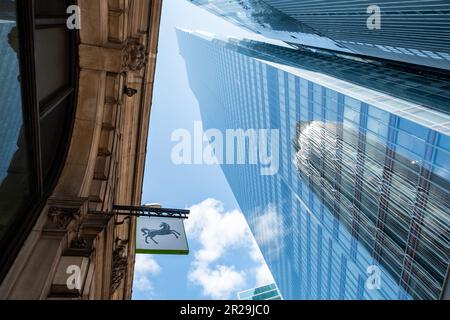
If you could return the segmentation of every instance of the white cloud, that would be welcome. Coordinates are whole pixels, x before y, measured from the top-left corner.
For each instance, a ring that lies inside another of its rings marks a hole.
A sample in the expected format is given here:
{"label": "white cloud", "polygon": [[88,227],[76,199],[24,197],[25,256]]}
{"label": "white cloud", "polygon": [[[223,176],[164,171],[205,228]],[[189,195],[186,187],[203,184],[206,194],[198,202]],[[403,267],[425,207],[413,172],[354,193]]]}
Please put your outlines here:
{"label": "white cloud", "polygon": [[244,271],[236,271],[235,266],[229,266],[219,265],[212,268],[205,264],[197,264],[191,271],[189,275],[189,280],[201,285],[203,290],[203,294],[217,300],[228,299],[239,290],[241,289],[246,280]]}
{"label": "white cloud", "polygon": [[[239,210],[225,211],[222,203],[214,199],[209,199],[191,207],[190,217],[186,223],[186,230],[189,237],[200,243],[201,248],[195,255],[188,277],[190,281],[202,287],[203,294],[214,299],[229,299],[239,291],[259,285],[263,285],[275,282],[253,237],[243,214]],[[256,263],[256,267],[245,270],[236,270],[236,266],[218,264],[218,260],[231,250],[238,249],[248,249],[250,258]],[[248,281],[248,276],[254,276],[256,285]]]}
{"label": "white cloud", "polygon": [[255,221],[255,238],[260,245],[273,244],[280,241],[283,235],[283,216],[277,212],[274,206],[270,205],[262,214],[258,215]]}
{"label": "white cloud", "polygon": [[267,265],[263,256],[255,240],[254,239],[250,253],[251,258],[257,263],[259,264],[254,270],[256,281],[255,287],[258,287],[270,284],[275,283],[275,281],[271,272]]}
{"label": "white cloud", "polygon": [[158,274],[161,270],[161,268],[157,262],[151,256],[147,255],[138,255],[140,254],[136,255],[135,272],[138,273],[145,273]]}
{"label": "white cloud", "polygon": [[225,212],[222,203],[213,199],[207,199],[201,203],[190,208],[191,212],[190,217],[187,221],[186,226],[187,233],[193,238],[198,240],[202,244],[202,249],[196,253],[196,258],[199,262],[208,263],[214,262],[222,256],[226,250],[235,247],[246,245],[251,238],[248,226],[244,216],[237,210]]}
{"label": "white cloud", "polygon": [[263,263],[259,267],[255,268],[256,279],[256,283],[255,287],[259,287],[275,283],[275,281],[269,268],[268,268],[267,264]]}
{"label": "white cloud", "polygon": [[133,285],[134,289],[138,291],[144,297],[148,299],[153,299],[154,290],[153,286],[151,282],[151,277],[160,273],[161,269],[160,265],[151,256],[147,255],[136,255],[135,270]]}
{"label": "white cloud", "polygon": [[150,293],[153,293],[153,287],[148,277],[144,275],[140,274],[141,275],[135,275],[133,284],[136,289],[142,291],[146,291]]}

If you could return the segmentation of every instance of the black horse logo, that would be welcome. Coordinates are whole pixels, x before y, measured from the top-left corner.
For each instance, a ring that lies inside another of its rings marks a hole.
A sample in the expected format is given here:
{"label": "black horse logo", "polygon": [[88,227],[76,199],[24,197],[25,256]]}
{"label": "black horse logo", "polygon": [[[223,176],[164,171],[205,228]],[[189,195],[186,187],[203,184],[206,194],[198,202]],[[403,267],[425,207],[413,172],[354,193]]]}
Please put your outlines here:
{"label": "black horse logo", "polygon": [[155,244],[159,244],[158,243],[154,238],[155,236],[159,236],[168,235],[172,234],[178,239],[181,234],[180,233],[176,231],[171,229],[170,225],[164,222],[162,222],[160,226],[161,229],[157,230],[158,229],[152,229],[142,228],[141,230],[145,238],[145,242],[149,245],[149,239],[151,239]]}

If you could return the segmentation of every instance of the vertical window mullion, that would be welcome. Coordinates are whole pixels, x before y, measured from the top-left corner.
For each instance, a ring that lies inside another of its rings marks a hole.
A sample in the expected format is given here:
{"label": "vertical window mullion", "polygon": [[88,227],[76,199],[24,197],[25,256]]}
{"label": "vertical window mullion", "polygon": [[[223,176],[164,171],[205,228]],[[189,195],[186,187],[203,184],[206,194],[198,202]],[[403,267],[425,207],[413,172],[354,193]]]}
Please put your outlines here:
{"label": "vertical window mullion", "polygon": [[39,106],[37,94],[35,60],[35,49],[34,45],[35,35],[35,25],[34,0],[17,0],[17,16],[19,32],[21,41],[20,56],[21,81],[23,94],[24,122],[25,132],[29,139],[30,143],[28,146],[32,160],[31,168],[33,173],[33,181],[38,195],[43,196],[43,180],[41,159],[40,136],[40,127]]}

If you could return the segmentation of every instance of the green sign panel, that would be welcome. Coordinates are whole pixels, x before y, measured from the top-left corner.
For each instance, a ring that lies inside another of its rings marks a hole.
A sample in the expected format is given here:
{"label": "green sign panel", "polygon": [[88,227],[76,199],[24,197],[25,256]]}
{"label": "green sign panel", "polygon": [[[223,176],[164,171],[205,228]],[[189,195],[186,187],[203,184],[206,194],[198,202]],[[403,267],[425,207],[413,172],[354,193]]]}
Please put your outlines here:
{"label": "green sign panel", "polygon": [[137,219],[136,232],[136,253],[143,254],[174,254],[185,255],[189,254],[189,250],[185,231],[183,219],[160,217],[140,217]]}

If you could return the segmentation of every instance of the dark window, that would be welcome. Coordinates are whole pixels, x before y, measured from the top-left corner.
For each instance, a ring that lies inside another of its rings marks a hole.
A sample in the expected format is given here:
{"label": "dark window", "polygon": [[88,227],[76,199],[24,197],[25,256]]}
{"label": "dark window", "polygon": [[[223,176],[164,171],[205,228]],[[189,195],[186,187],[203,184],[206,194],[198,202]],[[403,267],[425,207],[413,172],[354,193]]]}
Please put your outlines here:
{"label": "dark window", "polygon": [[0,282],[7,271],[19,249],[35,222],[38,215],[55,184],[63,165],[68,146],[73,121],[77,78],[76,54],[77,32],[69,30],[65,25],[67,17],[66,10],[71,3],[63,0],[3,0],[0,5],[0,238]]}

